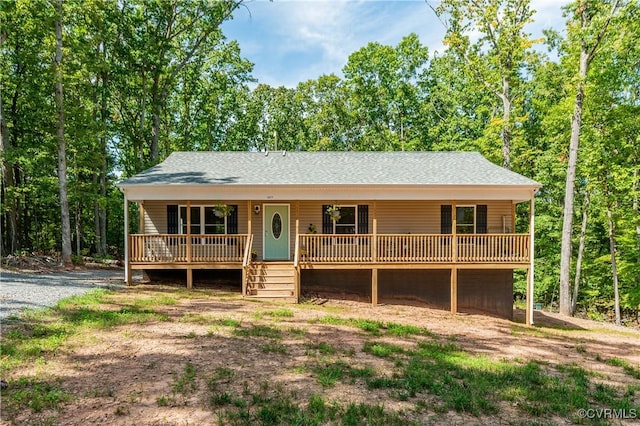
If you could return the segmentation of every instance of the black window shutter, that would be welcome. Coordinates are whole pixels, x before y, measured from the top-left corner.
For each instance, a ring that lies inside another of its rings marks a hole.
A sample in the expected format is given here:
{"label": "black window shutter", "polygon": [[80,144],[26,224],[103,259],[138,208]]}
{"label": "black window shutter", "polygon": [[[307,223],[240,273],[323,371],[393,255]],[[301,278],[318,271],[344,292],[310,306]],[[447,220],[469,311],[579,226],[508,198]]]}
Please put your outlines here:
{"label": "black window shutter", "polygon": [[178,234],[179,232],[178,227],[179,229],[178,216],[178,205],[167,205],[167,234]]}
{"label": "black window shutter", "polygon": [[227,230],[228,234],[238,234],[238,205],[230,205],[228,206],[232,209],[227,219]]}
{"label": "black window shutter", "polygon": [[368,205],[358,205],[358,226],[357,233],[362,234],[368,234]]}
{"label": "black window shutter", "polygon": [[333,232],[333,226],[331,217],[326,213],[328,208],[331,206],[327,205],[323,205],[322,208],[322,233],[325,234],[332,234]]}
{"label": "black window shutter", "polygon": [[441,234],[452,234],[452,205],[441,205]]}
{"label": "black window shutter", "polygon": [[487,205],[476,205],[476,232],[479,234],[487,234]]}

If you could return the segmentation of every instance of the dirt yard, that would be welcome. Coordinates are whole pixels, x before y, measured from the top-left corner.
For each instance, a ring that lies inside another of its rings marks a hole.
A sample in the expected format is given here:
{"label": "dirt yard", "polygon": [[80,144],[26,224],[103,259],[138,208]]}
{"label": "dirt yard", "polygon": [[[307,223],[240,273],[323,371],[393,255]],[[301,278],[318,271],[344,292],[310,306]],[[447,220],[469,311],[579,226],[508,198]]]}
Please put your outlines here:
{"label": "dirt yard", "polygon": [[[640,331],[579,319],[564,319],[554,314],[536,311],[534,328],[523,326],[523,312],[517,311],[514,322],[480,315],[453,315],[444,311],[405,305],[385,305],[374,307],[361,302],[319,299],[296,305],[244,300],[237,294],[218,290],[197,290],[191,293],[175,287],[140,285],[111,293],[99,305],[100,312],[153,312],[154,316],[119,325],[87,328],[88,332],[71,335],[57,350],[43,353],[34,363],[9,370],[9,389],[22,379],[50,383],[68,394],[68,398],[55,409],[2,411],[3,424],[116,425],[168,425],[243,424],[241,414],[226,416],[230,410],[249,411],[264,401],[279,398],[300,407],[307,407],[315,395],[336,406],[352,403],[383,407],[386,412],[398,415],[402,423],[449,425],[480,424],[521,424],[532,415],[518,407],[518,401],[498,401],[498,411],[488,414],[442,408],[437,397],[425,392],[402,398],[387,389],[367,387],[360,377],[339,378],[332,383],[321,381],[317,365],[341,365],[345,371],[367,371],[387,378],[405,361],[366,350],[373,343],[382,348],[404,348],[408,351],[422,340],[452,343],[472,359],[485,359],[522,365],[532,360],[554,375],[564,366],[578,366],[587,372],[592,386],[603,384],[621,393],[631,388],[631,407],[640,406],[640,378],[627,372],[640,372]],[[358,327],[357,319],[417,327],[421,330],[398,335]],[[572,424],[578,416],[544,415],[534,418],[546,424]],[[635,417],[622,420],[606,420],[614,424],[639,424]],[[23,325],[4,327],[4,333]]]}

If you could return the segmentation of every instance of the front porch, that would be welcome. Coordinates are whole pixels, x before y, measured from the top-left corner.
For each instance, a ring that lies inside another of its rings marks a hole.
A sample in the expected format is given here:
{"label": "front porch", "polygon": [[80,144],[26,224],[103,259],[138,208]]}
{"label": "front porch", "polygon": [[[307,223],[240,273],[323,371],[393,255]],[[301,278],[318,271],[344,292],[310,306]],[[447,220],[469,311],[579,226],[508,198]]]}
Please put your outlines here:
{"label": "front porch", "polygon": [[[470,265],[479,266],[527,267],[530,261],[530,236],[526,234],[475,234],[453,235],[431,234],[373,234],[351,235],[319,234],[298,234],[295,238],[295,249],[290,263],[295,267],[310,268],[322,265],[346,267],[361,265],[392,268],[401,265],[414,267],[432,265],[447,267]],[[248,266],[252,262],[253,234],[204,235],[146,234],[130,234],[129,239],[129,263],[132,269],[154,269],[187,267],[198,268],[240,268]]]}
{"label": "front porch", "polygon": [[[394,280],[402,288],[405,284],[389,277],[411,271],[426,279],[426,283],[438,281],[440,288],[446,285],[451,313],[458,312],[458,300],[464,301],[469,291],[468,279],[461,278],[460,285],[463,293],[458,294],[459,277],[474,275],[473,287],[488,293],[475,299],[480,304],[489,299],[501,300],[505,306],[512,296],[512,291],[494,289],[490,270],[509,273],[515,269],[527,269],[527,307],[531,306],[533,240],[530,233],[513,233],[515,218],[515,203],[507,201],[492,201],[490,205],[474,202],[458,207],[455,201],[384,202],[366,201],[343,206],[343,219],[333,223],[326,214],[327,206],[320,201],[286,201],[277,203],[224,201],[233,213],[221,220],[219,227],[211,226],[206,215],[211,208],[207,202],[180,202],[153,201],[140,203],[140,233],[126,235],[126,282],[131,283],[131,270],[186,270],[186,288],[193,288],[193,270],[236,270],[242,273],[241,284],[243,297],[283,298],[298,302],[301,296],[301,277],[332,276],[331,271],[362,271],[368,278],[357,285],[367,285],[372,305],[378,304],[379,286],[381,295],[392,290],[389,283]],[[457,223],[457,216],[470,210],[473,226]],[[531,202],[529,229],[533,229],[533,202]],[[308,275],[314,271],[327,271],[328,275]],[[322,233],[318,233],[314,223],[322,224]],[[215,233],[222,229],[229,232]]]}
{"label": "front porch", "polygon": [[375,306],[378,302],[378,270],[450,270],[450,308],[453,313],[457,312],[459,270],[473,270],[492,269],[497,270],[528,269],[530,264],[530,236],[526,234],[475,234],[453,235],[431,234],[372,234],[350,235],[320,234],[298,234],[294,235],[295,247],[290,259],[283,261],[266,261],[252,259],[254,234],[196,235],[153,234],[131,234],[129,238],[129,269],[185,269],[187,274],[187,287],[192,288],[194,269],[242,269],[242,294],[246,297],[287,298],[298,301],[301,295],[300,278],[301,270],[369,270],[371,274],[371,301]]}

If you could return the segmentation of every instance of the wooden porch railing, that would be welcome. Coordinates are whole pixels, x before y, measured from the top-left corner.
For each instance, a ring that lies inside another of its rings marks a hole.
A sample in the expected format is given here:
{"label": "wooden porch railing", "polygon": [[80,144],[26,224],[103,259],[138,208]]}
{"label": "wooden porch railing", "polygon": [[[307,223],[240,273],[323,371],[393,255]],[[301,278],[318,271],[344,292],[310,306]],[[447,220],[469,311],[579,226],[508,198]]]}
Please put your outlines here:
{"label": "wooden porch railing", "polygon": [[528,234],[475,234],[471,235],[457,235],[457,261],[462,263],[505,262],[513,262],[517,263],[529,261],[530,254],[529,245],[530,240]]}
{"label": "wooden porch railing", "polygon": [[[456,235],[456,253],[453,252],[454,235],[438,234],[407,234],[349,235],[317,234],[300,234],[297,243],[300,263],[351,263],[360,262],[369,263],[373,262],[380,263],[524,263],[529,261],[529,245],[530,239],[528,234],[488,234]],[[374,253],[370,248],[375,246],[377,248]]]}
{"label": "wooden porch railing", "polygon": [[451,245],[452,235],[407,234],[381,234],[377,236],[378,257],[377,260],[381,262],[421,262],[425,263],[436,262],[451,262],[452,258]]}
{"label": "wooden porch railing", "polygon": [[129,241],[130,251],[130,262],[135,263],[185,263],[189,261],[187,247],[190,239],[191,262],[196,263],[231,262],[243,263],[246,245],[249,236],[245,234],[205,235],[193,235],[189,236],[180,234],[132,234]]}
{"label": "wooden porch railing", "polygon": [[[454,244],[454,236],[443,234],[385,234],[371,235],[299,234],[295,243],[296,251],[294,257],[294,264],[331,263],[522,263],[529,262],[530,246],[530,236],[526,234],[488,234],[456,235]],[[251,235],[242,234],[226,235],[190,235],[191,247],[188,251],[189,236],[178,234],[132,234],[130,238],[130,263],[188,263],[191,254],[191,263],[237,263],[241,266],[248,266],[250,259],[250,255],[253,239]],[[458,247],[455,254],[453,247]]]}
{"label": "wooden porch railing", "polygon": [[322,263],[320,262],[332,263],[372,262],[372,257],[371,245],[373,236],[369,234],[363,235],[346,235],[324,234],[300,234],[299,239],[300,261],[308,263]]}

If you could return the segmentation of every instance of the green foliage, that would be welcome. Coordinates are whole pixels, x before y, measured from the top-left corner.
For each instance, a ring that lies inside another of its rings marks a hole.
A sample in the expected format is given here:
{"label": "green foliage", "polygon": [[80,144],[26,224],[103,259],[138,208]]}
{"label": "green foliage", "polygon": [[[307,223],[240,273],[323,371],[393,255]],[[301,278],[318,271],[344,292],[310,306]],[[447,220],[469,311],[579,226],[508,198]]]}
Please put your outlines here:
{"label": "green foliage", "polygon": [[237,328],[233,331],[233,335],[240,337],[262,337],[274,339],[278,339],[282,337],[282,333],[280,329],[273,327],[265,325],[253,325],[249,328]]}
{"label": "green foliage", "polygon": [[12,416],[20,411],[29,410],[35,413],[38,413],[48,409],[57,409],[65,403],[69,402],[72,398],[71,392],[63,388],[57,383],[36,380],[32,378],[22,377],[17,380],[11,382],[11,386],[7,390],[3,390],[2,395],[3,408],[7,414]]}

